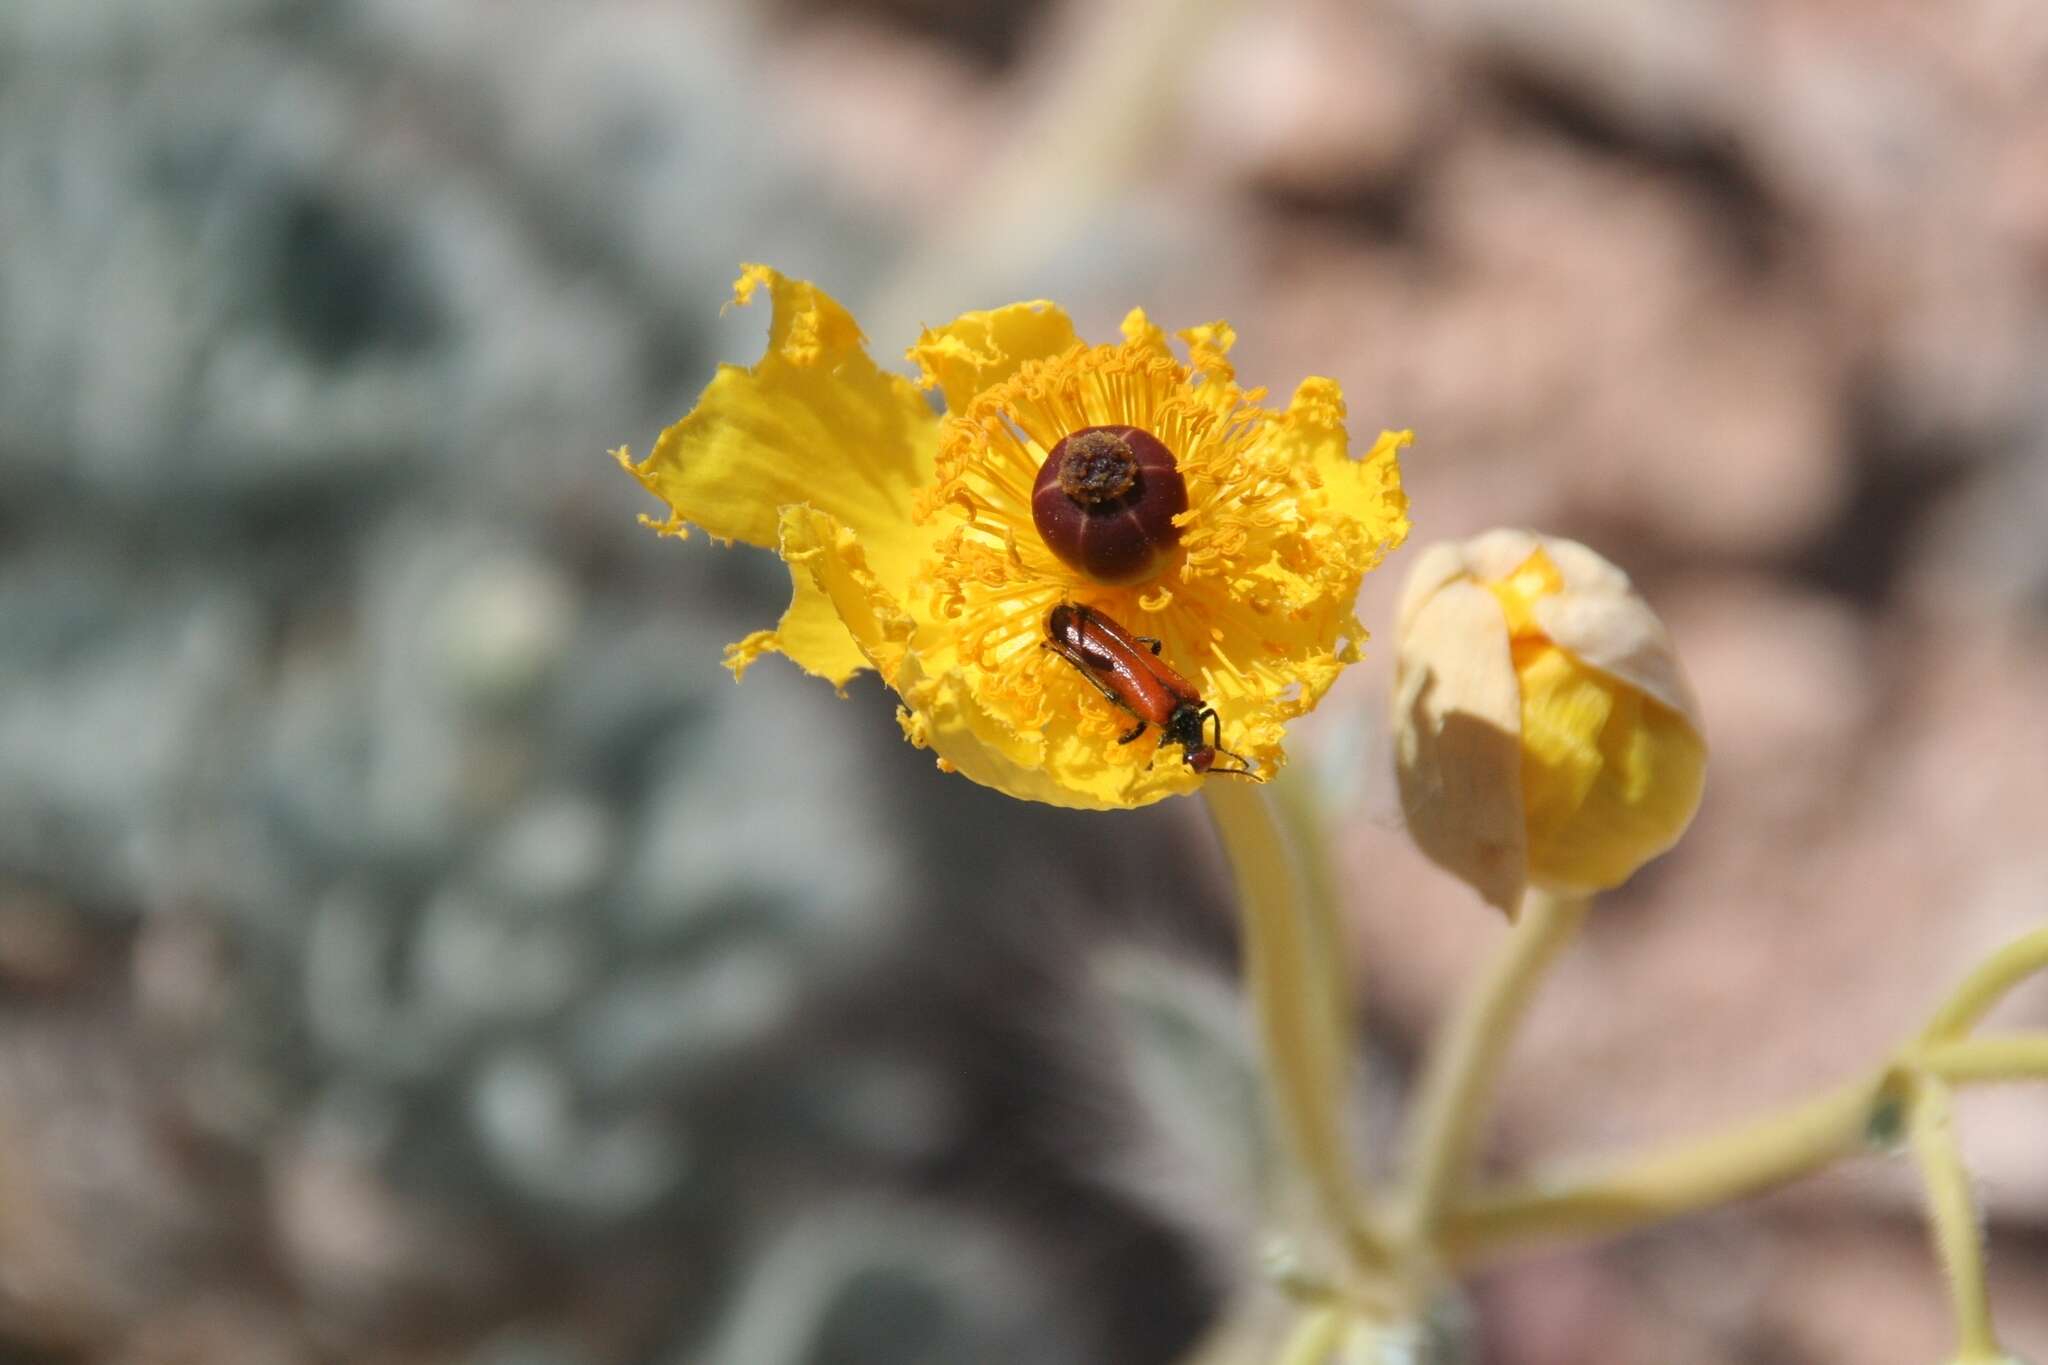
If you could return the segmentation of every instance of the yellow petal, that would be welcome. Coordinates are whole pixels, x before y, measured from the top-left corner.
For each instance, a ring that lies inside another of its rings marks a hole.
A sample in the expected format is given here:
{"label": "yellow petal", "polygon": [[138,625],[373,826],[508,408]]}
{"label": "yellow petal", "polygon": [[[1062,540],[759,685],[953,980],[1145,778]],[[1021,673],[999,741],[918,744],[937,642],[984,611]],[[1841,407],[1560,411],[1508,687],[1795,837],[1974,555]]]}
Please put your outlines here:
{"label": "yellow petal", "polygon": [[1493,583],[1509,610],[1510,625],[1517,637],[1539,633],[1591,666],[1639,688],[1685,716],[1697,730],[1701,724],[1698,706],[1662,620],[1635,589],[1627,573],[1588,547],[1573,541],[1516,530],[1496,530],[1472,539],[1466,547],[1465,567],[1479,581]]}
{"label": "yellow petal", "polygon": [[[920,618],[918,632],[895,682],[906,706],[899,718],[911,742],[934,750],[942,766],[1014,797],[1076,809],[1126,809],[1196,790],[1202,782],[1234,779],[1200,776],[1185,766],[1179,746],[1160,747],[1157,727],[1129,745],[1116,744],[1117,736],[1131,727],[1131,716],[1108,703],[1070,664],[1036,647],[1041,629],[1035,625],[1017,637],[1022,659],[995,663],[967,656],[968,635],[955,620]],[[1283,725],[1255,707],[1235,708],[1224,702],[1223,743],[1269,777],[1282,766]],[[1126,620],[1138,631],[1166,630],[1165,655],[1183,657],[1179,641],[1159,620],[1133,613]],[[1019,662],[1023,671],[1003,674]]]}
{"label": "yellow petal", "polygon": [[1546,640],[1519,641],[1514,650],[1522,694],[1522,795],[1528,825],[1530,879],[1563,891],[1592,891],[1616,886],[1680,838],[1697,808],[1704,786],[1705,748],[1699,734],[1683,715],[1631,685],[1594,668]]}
{"label": "yellow petal", "polygon": [[[1113,735],[1129,726],[1129,719],[1090,691],[1086,723],[1077,725],[1071,713],[1055,706],[1038,724],[1022,724],[997,700],[986,667],[960,657],[958,634],[944,621],[922,623],[914,648],[905,658],[895,684],[906,705],[899,719],[912,742],[933,750],[943,767],[1011,796],[1074,809],[1128,809],[1194,789],[1203,779],[1184,767],[1178,747],[1158,748],[1156,729],[1128,748],[1115,747]],[[1059,686],[1087,687],[1083,681],[1054,673]]]}
{"label": "yellow petal", "polygon": [[789,566],[793,585],[792,602],[775,630],[755,632],[728,648],[726,664],[739,676],[764,653],[783,653],[807,671],[842,686],[855,672],[872,665],[893,683],[915,626],[894,595],[876,580],[863,547],[852,531],[827,512],[798,505],[785,508],[780,517],[778,551]]}
{"label": "yellow petal", "polygon": [[1235,370],[1226,357],[1236,342],[1236,332],[1228,322],[1219,321],[1182,330],[1177,336],[1189,347],[1190,368],[1220,385],[1227,385],[1235,381]]}
{"label": "yellow petal", "polygon": [[649,458],[636,465],[620,450],[620,461],[671,511],[661,530],[681,536],[692,523],[715,536],[767,547],[776,543],[781,508],[802,503],[825,509],[860,537],[871,563],[887,582],[903,584],[925,550],[925,536],[914,533],[909,512],[915,492],[932,478],[938,420],[912,382],[877,369],[850,314],[819,288],[760,266],[748,266],[735,285],[735,301],[745,305],[764,287],[772,299],[769,345],[761,360],[750,369],[723,365],[690,414],[663,432]]}
{"label": "yellow petal", "polygon": [[1410,431],[1382,431],[1363,459],[1351,457],[1345,424],[1346,404],[1337,381],[1311,376],[1298,386],[1281,420],[1283,441],[1295,452],[1295,457],[1310,463],[1323,483],[1329,509],[1349,519],[1356,527],[1355,551],[1366,559],[1357,567],[1368,570],[1404,540],[1410,528],[1408,501],[1402,486],[1399,456],[1414,440]]}
{"label": "yellow petal", "polygon": [[793,597],[775,629],[755,631],[727,648],[725,663],[738,680],[765,653],[784,653],[806,671],[828,680],[839,690],[853,675],[871,664],[848,629],[831,594],[820,587],[809,565],[790,563]]}
{"label": "yellow petal", "polygon": [[1125,341],[1141,347],[1159,356],[1171,357],[1171,350],[1166,333],[1156,324],[1152,322],[1141,307],[1132,307],[1121,324],[1120,331]]}
{"label": "yellow petal", "polygon": [[1401,481],[1400,453],[1413,442],[1413,433],[1405,431],[1382,431],[1364,457],[1324,471],[1332,507],[1354,519],[1362,529],[1362,540],[1370,549],[1370,564],[1375,565],[1390,551],[1403,543],[1411,528],[1408,500]]}
{"label": "yellow petal", "polygon": [[1053,303],[1041,300],[964,314],[942,328],[925,330],[907,355],[921,370],[925,387],[937,387],[944,397],[948,414],[962,414],[976,394],[1009,378],[1024,362],[1060,355],[1080,342],[1067,315]]}

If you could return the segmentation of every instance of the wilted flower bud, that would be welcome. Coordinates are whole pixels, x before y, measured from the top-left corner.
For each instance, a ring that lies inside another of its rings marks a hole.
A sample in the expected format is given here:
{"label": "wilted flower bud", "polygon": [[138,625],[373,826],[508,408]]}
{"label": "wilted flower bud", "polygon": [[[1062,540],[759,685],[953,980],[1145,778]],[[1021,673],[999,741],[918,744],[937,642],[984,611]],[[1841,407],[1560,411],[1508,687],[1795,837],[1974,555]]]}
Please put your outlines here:
{"label": "wilted flower bud", "polygon": [[1703,792],[1705,756],[1698,709],[1664,627],[1621,570],[1577,542],[1498,529],[1465,542],[1434,545],[1416,561],[1401,603],[1394,725],[1399,786],[1410,832],[1426,855],[1475,887],[1487,901],[1514,915],[1528,885],[1577,894],[1616,886],[1675,842],[1690,822]]}

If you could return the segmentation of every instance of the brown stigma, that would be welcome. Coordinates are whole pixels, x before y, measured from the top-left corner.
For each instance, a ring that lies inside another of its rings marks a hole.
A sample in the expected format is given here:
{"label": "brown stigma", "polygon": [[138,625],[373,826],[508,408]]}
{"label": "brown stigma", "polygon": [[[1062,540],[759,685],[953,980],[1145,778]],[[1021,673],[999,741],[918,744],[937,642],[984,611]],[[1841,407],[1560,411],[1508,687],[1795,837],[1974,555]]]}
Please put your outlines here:
{"label": "brown stigma", "polygon": [[1129,443],[1115,431],[1103,427],[1084,431],[1061,444],[1065,447],[1057,473],[1059,487],[1067,496],[1084,505],[1095,505],[1120,497],[1130,489],[1136,478],[1137,459]]}

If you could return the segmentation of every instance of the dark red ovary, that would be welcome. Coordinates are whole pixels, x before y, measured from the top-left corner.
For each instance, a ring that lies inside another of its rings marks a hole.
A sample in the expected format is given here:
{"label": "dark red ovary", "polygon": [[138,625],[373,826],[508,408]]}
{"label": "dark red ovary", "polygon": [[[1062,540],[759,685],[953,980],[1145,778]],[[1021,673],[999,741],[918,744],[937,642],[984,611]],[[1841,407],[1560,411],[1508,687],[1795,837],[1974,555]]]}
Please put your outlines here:
{"label": "dark red ovary", "polygon": [[[1055,445],[1037,475],[1032,494],[1033,520],[1044,542],[1068,565],[1098,582],[1113,585],[1135,583],[1157,573],[1178,543],[1180,531],[1172,519],[1188,509],[1187,491],[1173,455],[1153,434],[1132,426],[1105,426],[1074,431]],[[1092,501],[1077,500],[1072,491],[1077,485],[1066,465],[1066,454],[1073,444],[1099,434],[1113,437],[1130,462],[1130,483],[1122,493]]]}

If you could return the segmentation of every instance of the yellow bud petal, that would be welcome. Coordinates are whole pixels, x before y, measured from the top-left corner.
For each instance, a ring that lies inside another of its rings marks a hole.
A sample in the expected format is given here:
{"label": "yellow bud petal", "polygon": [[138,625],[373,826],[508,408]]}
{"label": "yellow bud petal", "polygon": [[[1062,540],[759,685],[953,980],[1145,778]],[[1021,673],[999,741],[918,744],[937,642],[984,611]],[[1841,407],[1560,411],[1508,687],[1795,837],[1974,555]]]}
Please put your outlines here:
{"label": "yellow bud petal", "polygon": [[1679,712],[1552,644],[1538,643],[1516,649],[1516,671],[1521,690],[1521,787],[1528,838],[1530,880],[1557,890],[1585,892],[1615,887],[1675,842],[1692,819],[1704,787],[1705,747],[1695,727]]}
{"label": "yellow bud petal", "polygon": [[1695,702],[1663,625],[1621,570],[1582,545],[1521,531],[1493,531],[1463,543],[1433,546],[1419,558],[1401,604],[1395,716],[1397,771],[1410,831],[1422,851],[1512,915],[1529,883],[1572,893],[1610,888],[1675,842],[1692,818],[1703,791],[1705,755]]}

